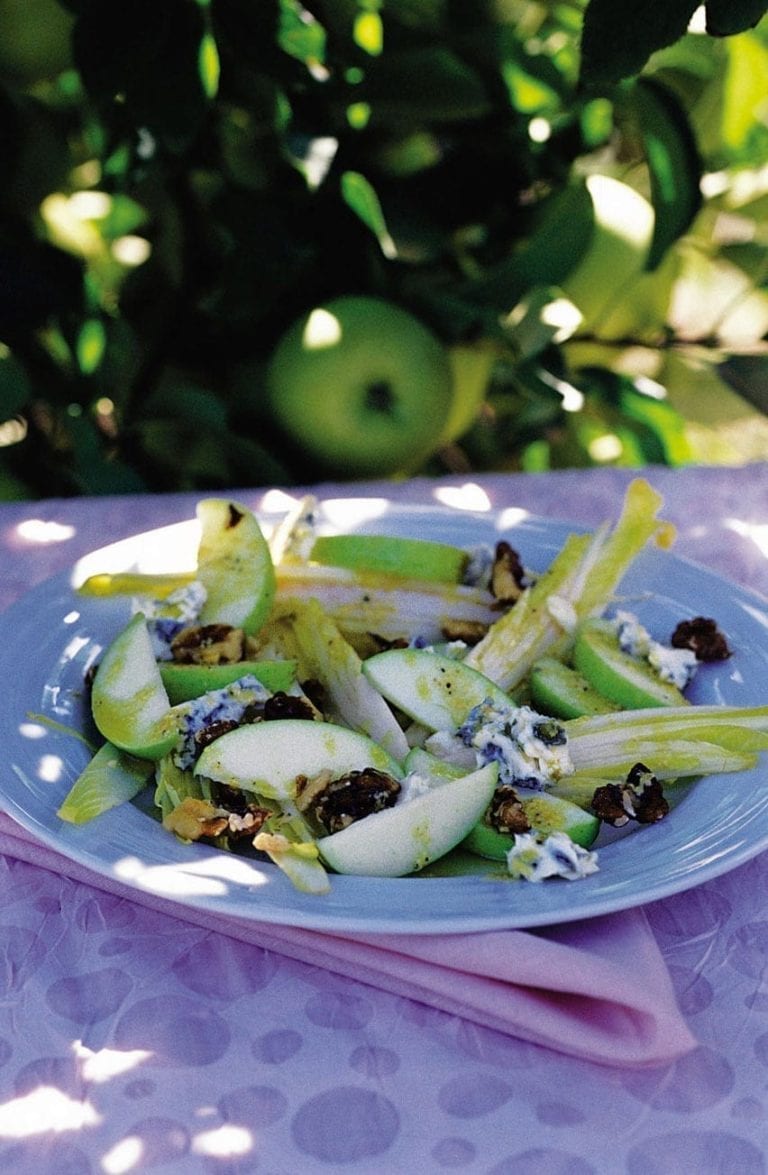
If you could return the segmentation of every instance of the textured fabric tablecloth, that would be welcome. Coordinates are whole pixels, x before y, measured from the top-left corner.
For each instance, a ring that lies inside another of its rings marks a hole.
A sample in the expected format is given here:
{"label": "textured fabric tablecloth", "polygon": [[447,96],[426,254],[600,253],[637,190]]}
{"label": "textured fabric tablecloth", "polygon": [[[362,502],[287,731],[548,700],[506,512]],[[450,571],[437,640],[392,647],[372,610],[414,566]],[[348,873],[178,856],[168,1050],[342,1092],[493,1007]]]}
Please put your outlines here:
{"label": "textured fabric tablecloth", "polygon": [[[590,1172],[764,1172],[768,1167],[768,986],[762,981],[768,959],[768,853],[718,880],[645,908],[697,1046],[674,1062],[646,1069],[611,1068],[579,1060],[272,951],[260,950],[14,858],[0,856],[0,1169],[25,1173],[166,1171],[377,1172],[464,1170],[532,1175],[586,1175]],[[755,465],[736,470],[647,470],[646,475],[665,495],[665,514],[679,526],[676,551],[768,596],[768,466]],[[95,546],[145,529],[190,517],[197,495],[13,503],[0,508],[0,608]],[[477,505],[514,506],[591,525],[615,513],[631,472],[594,470],[558,474],[472,478]],[[321,488],[320,494],[392,495],[411,502],[449,501],[465,478]],[[257,506],[260,495],[248,491],[237,496]]]}

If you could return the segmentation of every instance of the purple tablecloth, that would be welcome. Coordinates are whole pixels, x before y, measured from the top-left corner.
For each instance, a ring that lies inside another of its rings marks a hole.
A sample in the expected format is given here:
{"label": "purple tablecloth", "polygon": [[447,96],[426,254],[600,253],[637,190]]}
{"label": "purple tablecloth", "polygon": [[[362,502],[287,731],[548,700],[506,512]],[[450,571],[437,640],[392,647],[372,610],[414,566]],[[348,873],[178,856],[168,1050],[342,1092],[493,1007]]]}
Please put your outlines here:
{"label": "purple tablecloth", "polygon": [[[34,1175],[89,1172],[328,1172],[460,1171],[552,1175],[740,1172],[751,1175],[767,1170],[768,1121],[768,853],[717,880],[645,908],[698,1047],[674,1063],[642,1070],[608,1068],[580,1061],[272,952],[261,951],[11,858],[0,857],[0,1169]],[[664,514],[678,525],[677,552],[768,596],[768,465],[738,469],[647,470],[645,475],[666,497]],[[191,516],[197,494],[10,504],[0,507],[0,608],[88,551],[114,539]],[[556,474],[473,478],[477,500],[591,525],[616,513],[630,471],[591,470]],[[470,479],[318,488],[320,496],[388,494],[404,501],[432,502]],[[239,496],[256,505],[260,496],[250,491]]]}

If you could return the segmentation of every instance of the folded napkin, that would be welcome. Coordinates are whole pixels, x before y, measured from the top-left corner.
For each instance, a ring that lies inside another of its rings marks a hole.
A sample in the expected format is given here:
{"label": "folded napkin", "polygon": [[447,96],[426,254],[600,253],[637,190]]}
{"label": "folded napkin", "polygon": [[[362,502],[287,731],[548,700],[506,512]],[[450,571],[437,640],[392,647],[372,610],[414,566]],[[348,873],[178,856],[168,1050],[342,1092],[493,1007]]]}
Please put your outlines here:
{"label": "folded napkin", "polygon": [[697,1045],[679,1011],[666,967],[641,909],[551,928],[433,935],[338,934],[239,919],[192,908],[129,887],[95,873],[42,844],[10,818],[0,812],[0,853],[36,865],[201,927],[429,1005],[489,1028],[584,1059],[615,1066],[649,1066],[669,1062]]}

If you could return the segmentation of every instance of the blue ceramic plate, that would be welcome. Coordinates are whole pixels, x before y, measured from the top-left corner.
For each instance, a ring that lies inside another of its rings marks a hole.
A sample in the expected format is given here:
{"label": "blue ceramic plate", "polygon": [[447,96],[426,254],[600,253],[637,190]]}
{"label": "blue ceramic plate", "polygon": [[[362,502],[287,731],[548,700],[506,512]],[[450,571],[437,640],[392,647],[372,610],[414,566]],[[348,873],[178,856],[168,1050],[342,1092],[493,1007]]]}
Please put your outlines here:
{"label": "blue ceramic plate", "polygon": [[[80,598],[71,586],[96,570],[176,570],[194,565],[196,525],[184,523],[127,539],[90,555],[69,574],[59,575],[32,590],[0,617],[0,679],[6,684],[0,724],[3,752],[0,773],[0,803],[9,814],[48,845],[99,874],[186,905],[247,919],[332,931],[426,933],[529,927],[582,919],[643,904],[690,888],[734,868],[768,847],[768,791],[764,764],[753,771],[707,778],[687,789],[666,820],[601,847],[599,872],[579,882],[551,881],[537,885],[481,876],[387,879],[333,877],[331,894],[316,898],[298,893],[276,868],[199,845],[183,845],[132,803],[111,811],[85,827],[59,821],[55,811],[91,754],[81,735],[90,730],[82,677],[128,616],[125,602]],[[701,614],[716,617],[735,653],[727,662],[700,668],[691,695],[693,701],[751,705],[768,701],[768,601],[671,554],[649,548],[638,559],[621,586],[621,596],[656,637],[666,640],[679,619]],[[512,511],[476,513],[442,507],[406,507],[379,500],[338,499],[323,504],[326,530],[352,530],[429,537],[468,546],[505,537],[520,551],[526,567],[544,569],[572,528]]]}

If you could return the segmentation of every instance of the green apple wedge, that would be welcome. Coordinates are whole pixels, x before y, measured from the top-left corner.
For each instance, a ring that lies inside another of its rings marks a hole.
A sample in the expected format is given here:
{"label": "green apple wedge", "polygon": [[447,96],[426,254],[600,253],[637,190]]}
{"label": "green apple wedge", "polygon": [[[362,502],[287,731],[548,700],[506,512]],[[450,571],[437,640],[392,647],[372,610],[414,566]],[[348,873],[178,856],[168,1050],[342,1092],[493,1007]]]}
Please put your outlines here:
{"label": "green apple wedge", "polygon": [[[537,792],[527,797],[521,788],[517,793],[532,831],[545,836],[555,832],[564,832],[577,844],[587,849],[594,843],[600,828],[599,819],[573,802],[551,794]],[[462,841],[462,847],[480,856],[494,860],[504,860],[514,841],[513,834],[498,831],[482,817]]]}
{"label": "green apple wedge", "polygon": [[681,691],[673,684],[662,680],[647,663],[621,649],[617,636],[611,623],[602,619],[593,619],[584,623],[577,632],[572,657],[574,666],[598,692],[627,710],[665,706],[683,706],[689,704]]}
{"label": "green apple wedge", "polygon": [[419,871],[452,850],[476,823],[489,804],[498,779],[498,764],[488,764],[476,771],[445,783],[409,801],[370,815],[340,831],[318,839],[317,844],[321,859],[337,873],[380,877],[400,877]]}
{"label": "green apple wedge", "polygon": [[378,575],[382,574],[432,582],[459,583],[469,560],[467,552],[457,547],[430,540],[392,536],[362,534],[319,535],[311,548],[309,558],[314,562]]}
{"label": "green apple wedge", "polygon": [[267,401],[273,420],[283,435],[326,471],[344,472],[345,476],[383,476],[417,469],[438,447],[452,406],[453,388],[451,366],[444,346],[420,320],[398,305],[375,297],[346,295],[309,308],[279,339],[267,367]]}
{"label": "green apple wedge", "polygon": [[387,700],[415,721],[432,731],[457,729],[472,708],[489,698],[496,704],[510,705],[509,695],[482,674],[458,660],[425,650],[411,649],[393,649],[373,655],[363,662],[363,671],[368,679]]}
{"label": "green apple wedge", "polygon": [[158,668],[144,615],[139,612],[134,615],[125,628],[121,630],[104,652],[94,678],[91,695],[91,704],[94,721],[101,734],[115,746],[139,758],[158,759],[171,750],[177,739],[178,732],[172,718],[170,702]]}
{"label": "green apple wedge", "polygon": [[312,778],[328,769],[337,778],[352,771],[376,768],[399,780],[403,774],[401,765],[374,741],[366,736],[332,723],[295,719],[278,719],[242,726],[223,735],[207,746],[199,757],[195,770],[197,775],[272,799],[290,803],[295,799],[297,776]]}
{"label": "green apple wedge", "polygon": [[255,676],[270,692],[288,691],[295,682],[297,662],[289,660],[243,661],[211,665],[170,662],[159,662],[160,675],[172,705],[192,700],[214,690],[221,689],[245,676]]}
{"label": "green apple wedge", "polygon": [[202,527],[197,559],[197,576],[206,590],[206,600],[200,616],[200,624],[223,623],[244,629],[247,634],[257,634],[269,615],[276,593],[276,578],[268,543],[254,514],[242,505],[225,498],[206,498],[197,504],[197,516]]}
{"label": "green apple wedge", "polygon": [[554,658],[542,658],[532,666],[529,680],[532,705],[540,712],[560,719],[569,719],[591,714],[606,713],[621,709],[619,704],[611,701],[591,685],[584,676],[575,669]]}

